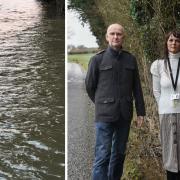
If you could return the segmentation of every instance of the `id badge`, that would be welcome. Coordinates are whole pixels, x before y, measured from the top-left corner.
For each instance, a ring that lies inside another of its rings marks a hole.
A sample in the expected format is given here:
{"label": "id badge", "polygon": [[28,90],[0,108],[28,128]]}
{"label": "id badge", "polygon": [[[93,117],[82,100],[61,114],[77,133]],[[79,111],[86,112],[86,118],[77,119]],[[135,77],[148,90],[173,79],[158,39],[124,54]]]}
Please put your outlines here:
{"label": "id badge", "polygon": [[179,100],[180,98],[180,94],[178,93],[174,93],[176,94],[171,94],[171,100]]}
{"label": "id badge", "polygon": [[173,94],[171,95],[171,99],[173,103],[173,107],[176,107],[179,102],[180,98],[180,94],[178,93]]}

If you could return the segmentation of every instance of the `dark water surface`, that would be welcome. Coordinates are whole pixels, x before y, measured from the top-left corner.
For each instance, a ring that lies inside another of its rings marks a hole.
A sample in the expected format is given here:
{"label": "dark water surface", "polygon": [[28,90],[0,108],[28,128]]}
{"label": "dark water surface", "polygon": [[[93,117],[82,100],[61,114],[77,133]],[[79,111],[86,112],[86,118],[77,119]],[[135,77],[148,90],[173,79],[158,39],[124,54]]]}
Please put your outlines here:
{"label": "dark water surface", "polygon": [[55,15],[52,7],[50,8],[36,0],[0,0],[0,180],[19,179],[47,179],[49,180],[64,179],[64,159],[65,155],[64,144],[64,19]]}

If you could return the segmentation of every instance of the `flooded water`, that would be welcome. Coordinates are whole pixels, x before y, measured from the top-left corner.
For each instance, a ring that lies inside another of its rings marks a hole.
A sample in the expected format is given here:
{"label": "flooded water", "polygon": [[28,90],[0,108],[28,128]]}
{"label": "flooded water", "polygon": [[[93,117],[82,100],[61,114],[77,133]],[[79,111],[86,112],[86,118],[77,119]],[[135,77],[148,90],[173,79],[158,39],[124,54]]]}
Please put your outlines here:
{"label": "flooded water", "polygon": [[64,179],[64,172],[65,166],[64,159],[65,155],[64,134],[64,47],[64,18],[56,15],[54,10],[44,5],[40,1],[34,0],[0,0],[0,153],[0,180],[16,179],[20,180],[29,179],[49,179],[53,180],[60,179]]}

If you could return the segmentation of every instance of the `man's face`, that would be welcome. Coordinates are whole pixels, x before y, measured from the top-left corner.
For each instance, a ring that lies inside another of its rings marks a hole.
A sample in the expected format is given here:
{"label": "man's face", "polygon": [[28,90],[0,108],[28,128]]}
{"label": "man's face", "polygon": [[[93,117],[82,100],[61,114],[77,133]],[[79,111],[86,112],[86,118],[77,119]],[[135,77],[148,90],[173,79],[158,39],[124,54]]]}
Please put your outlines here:
{"label": "man's face", "polygon": [[109,44],[112,48],[117,50],[121,48],[122,46],[123,41],[124,37],[124,30],[122,26],[117,24],[113,24],[112,26],[111,24],[107,30],[106,39]]}

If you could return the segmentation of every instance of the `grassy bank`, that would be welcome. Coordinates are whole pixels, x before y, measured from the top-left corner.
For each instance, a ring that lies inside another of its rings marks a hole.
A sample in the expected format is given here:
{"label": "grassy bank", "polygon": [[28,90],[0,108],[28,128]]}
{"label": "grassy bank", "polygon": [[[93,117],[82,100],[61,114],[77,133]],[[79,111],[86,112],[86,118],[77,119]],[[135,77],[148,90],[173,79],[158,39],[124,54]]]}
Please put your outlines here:
{"label": "grassy bank", "polygon": [[89,53],[87,54],[68,54],[68,62],[72,62],[80,64],[85,70],[87,70],[89,61],[90,59],[94,54],[93,53]]}

